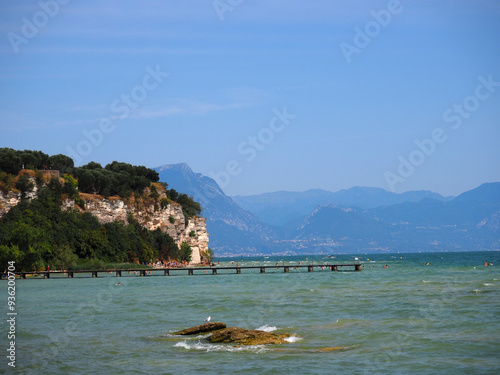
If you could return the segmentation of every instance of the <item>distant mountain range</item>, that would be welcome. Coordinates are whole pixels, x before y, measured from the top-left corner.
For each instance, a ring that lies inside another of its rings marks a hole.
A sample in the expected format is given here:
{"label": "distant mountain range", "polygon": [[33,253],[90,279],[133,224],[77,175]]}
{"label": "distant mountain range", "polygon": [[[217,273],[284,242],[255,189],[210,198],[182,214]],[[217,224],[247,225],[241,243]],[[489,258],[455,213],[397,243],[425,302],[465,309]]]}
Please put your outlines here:
{"label": "distant mountain range", "polygon": [[301,192],[292,192],[284,191],[248,196],[233,196],[232,199],[244,209],[253,213],[260,219],[268,224],[282,226],[296,221],[311,213],[314,208],[321,205],[332,204],[342,207],[356,207],[366,209],[384,206],[388,206],[405,202],[417,202],[425,198],[429,198],[444,201],[450,200],[454,197],[444,197],[436,193],[428,191],[411,191],[400,194],[392,193],[380,188],[364,187],[354,187],[349,189],[344,189],[337,192],[332,192],[318,189]]}
{"label": "distant mountain range", "polygon": [[231,255],[316,253],[323,254],[365,252],[480,250],[500,249],[500,183],[488,183],[455,197],[445,197],[429,191],[417,191],[395,194],[379,188],[359,187],[333,192],[322,190],[311,190],[304,192],[279,192],[250,196],[227,197],[213,179],[194,172],[184,163],[153,168],[160,174],[160,180],[168,183],[170,187],[193,196],[203,207],[202,215],[207,218],[207,228],[210,235],[210,246],[218,256]]}

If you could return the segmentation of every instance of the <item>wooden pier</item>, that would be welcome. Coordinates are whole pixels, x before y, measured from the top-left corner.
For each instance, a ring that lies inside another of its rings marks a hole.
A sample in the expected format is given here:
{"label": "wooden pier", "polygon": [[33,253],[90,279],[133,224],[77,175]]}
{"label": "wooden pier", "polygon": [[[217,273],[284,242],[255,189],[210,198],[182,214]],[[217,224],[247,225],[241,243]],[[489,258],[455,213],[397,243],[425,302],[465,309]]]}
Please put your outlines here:
{"label": "wooden pier", "polygon": [[319,271],[350,272],[362,270],[362,263],[354,264],[333,264],[285,265],[247,266],[230,266],[226,267],[222,266],[206,267],[168,268],[153,268],[132,270],[124,269],[102,270],[76,270],[64,271],[60,270],[50,271],[34,271],[18,272],[16,276],[22,279],[26,279],[28,275],[42,277],[46,279],[53,277],[62,278],[62,277],[73,278],[79,273],[83,277],[88,277],[97,278],[99,274],[103,274],[107,277],[111,276],[122,277],[123,275],[144,277],[149,276],[164,276],[187,275],[191,276],[209,274],[215,275],[220,274],[241,274],[246,271],[259,270],[260,274],[277,272],[290,273],[310,272]]}

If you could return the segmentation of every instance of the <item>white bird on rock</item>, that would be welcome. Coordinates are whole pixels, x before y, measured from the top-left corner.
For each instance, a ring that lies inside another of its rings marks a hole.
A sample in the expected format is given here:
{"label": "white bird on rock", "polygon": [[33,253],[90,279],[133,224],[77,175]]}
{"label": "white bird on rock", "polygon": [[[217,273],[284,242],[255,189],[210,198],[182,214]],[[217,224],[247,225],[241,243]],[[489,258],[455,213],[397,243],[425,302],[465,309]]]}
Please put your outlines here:
{"label": "white bird on rock", "polygon": [[210,316],[203,321],[207,322],[210,322],[211,318],[211,316]]}

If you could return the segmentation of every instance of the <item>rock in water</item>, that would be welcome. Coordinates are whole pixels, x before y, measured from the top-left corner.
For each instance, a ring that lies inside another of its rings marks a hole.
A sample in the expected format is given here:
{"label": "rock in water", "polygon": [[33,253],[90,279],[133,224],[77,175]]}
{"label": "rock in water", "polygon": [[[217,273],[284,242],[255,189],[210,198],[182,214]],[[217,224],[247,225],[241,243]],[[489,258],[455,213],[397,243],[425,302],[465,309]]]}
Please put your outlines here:
{"label": "rock in water", "polygon": [[212,322],[214,323],[206,323],[195,327],[189,328],[178,332],[172,333],[175,335],[192,335],[209,332],[226,328],[226,324],[217,322]]}
{"label": "rock in water", "polygon": [[287,343],[285,339],[293,335],[287,333],[279,334],[257,330],[249,330],[237,327],[232,327],[230,328],[224,329],[214,333],[206,339],[212,343],[232,343],[244,345],[254,345],[277,344]]}
{"label": "rock in water", "polygon": [[322,352],[327,352],[340,350],[344,350],[347,348],[343,347],[327,347],[325,348],[320,348],[319,351]]}

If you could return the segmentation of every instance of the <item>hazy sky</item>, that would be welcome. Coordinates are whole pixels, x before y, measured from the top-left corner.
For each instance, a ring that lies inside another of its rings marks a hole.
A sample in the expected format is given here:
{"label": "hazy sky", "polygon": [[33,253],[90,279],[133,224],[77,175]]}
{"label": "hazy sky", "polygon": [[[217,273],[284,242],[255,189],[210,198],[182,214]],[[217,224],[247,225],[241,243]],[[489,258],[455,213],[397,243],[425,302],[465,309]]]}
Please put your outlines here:
{"label": "hazy sky", "polygon": [[193,170],[215,178],[228,195],[319,188],[333,191],[358,185],[380,187],[398,192],[426,189],[453,196],[486,182],[500,181],[500,1],[491,1],[415,1],[251,0],[113,1],[43,0],[39,1],[5,0],[0,2],[0,147],[41,150],[49,154],[63,153],[73,157],[78,166],[94,160],[103,164],[116,160],[153,167],[186,161]]}

